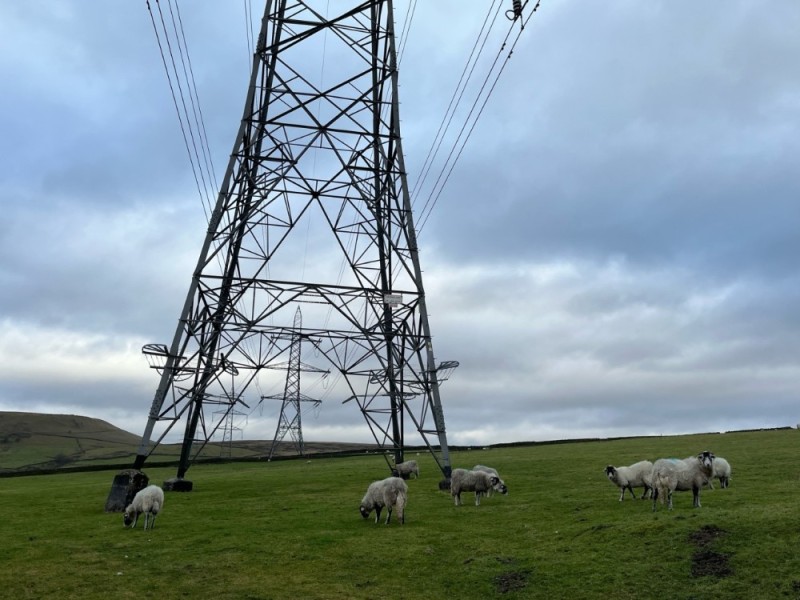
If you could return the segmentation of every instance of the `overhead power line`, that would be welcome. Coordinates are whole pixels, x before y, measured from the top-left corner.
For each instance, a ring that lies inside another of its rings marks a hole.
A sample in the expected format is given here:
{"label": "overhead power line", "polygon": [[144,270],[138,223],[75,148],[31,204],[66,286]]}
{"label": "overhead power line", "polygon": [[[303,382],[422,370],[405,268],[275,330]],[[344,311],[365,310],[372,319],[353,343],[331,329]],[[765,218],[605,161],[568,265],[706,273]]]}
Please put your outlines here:
{"label": "overhead power line", "polygon": [[[173,9],[172,0],[167,0],[169,17],[165,17],[160,0],[155,1],[161,27],[158,26],[150,0],[145,0],[150,17],[176,112],[198,192],[208,219],[213,207],[212,199],[216,193],[217,185],[212,163],[196,85],[177,0]],[[181,66],[179,70],[173,46],[177,49]],[[169,19],[171,27],[166,23]]]}
{"label": "overhead power line", "polygon": [[[417,213],[417,231],[421,232],[449,179],[497,84],[518,43],[525,26],[540,6],[541,0],[537,0],[532,9],[520,24],[518,33],[512,38],[512,34],[519,18],[514,18],[492,63],[453,142],[422,207]],[[421,195],[421,185],[417,185],[412,193],[415,202]],[[463,80],[459,80],[455,93],[459,96],[456,106],[460,103],[464,91],[458,92]],[[427,158],[423,170],[426,179],[431,167]],[[437,146],[434,157],[438,151],[438,146],[443,142],[434,140],[432,147]],[[509,45],[509,39],[512,39],[510,46],[504,60],[500,60]],[[528,4],[527,0],[520,8],[520,15]],[[453,117],[447,117],[447,112],[445,117],[448,121],[445,131],[449,128],[449,122]],[[486,24],[486,19],[478,37],[479,41]],[[473,66],[470,70],[470,78],[476,61],[473,61]],[[466,66],[468,67],[472,58],[471,54]],[[479,56],[483,49],[482,45]]]}

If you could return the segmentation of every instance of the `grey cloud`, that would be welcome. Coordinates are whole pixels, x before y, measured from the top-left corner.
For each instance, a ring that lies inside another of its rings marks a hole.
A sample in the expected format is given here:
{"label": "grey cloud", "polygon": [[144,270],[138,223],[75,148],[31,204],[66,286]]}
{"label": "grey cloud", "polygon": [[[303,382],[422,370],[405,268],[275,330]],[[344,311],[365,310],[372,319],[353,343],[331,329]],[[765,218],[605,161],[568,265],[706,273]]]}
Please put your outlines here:
{"label": "grey cloud", "polygon": [[[800,49],[800,4],[735,1],[727,4],[658,1],[617,7],[571,2],[543,5],[528,27],[419,239],[437,357],[462,361],[441,392],[450,436],[465,443],[586,435],[660,433],[791,424],[797,371],[800,280],[797,269],[800,177],[794,163],[799,150],[800,90],[794,63]],[[0,99],[0,151],[6,159],[0,172],[0,312],[4,323],[45,336],[52,329],[77,341],[98,333],[112,340],[169,342],[206,227],[146,8],[136,3],[109,10],[101,1],[50,5],[10,2],[0,8],[0,44],[16,51],[0,53],[0,75],[14,83]],[[401,68],[401,115],[407,166],[412,186],[486,10],[439,2],[419,7]],[[249,68],[242,10],[203,3],[181,7],[212,154],[220,178],[238,126]],[[146,417],[156,382],[140,356],[141,376],[107,372],[79,383],[45,364],[37,374],[2,383],[0,407],[77,407],[139,423]],[[360,413],[331,393],[308,430],[367,436]],[[274,431],[277,406],[265,410],[261,431]],[[485,60],[491,60],[500,43],[495,39]],[[95,369],[89,357],[81,372]]]}

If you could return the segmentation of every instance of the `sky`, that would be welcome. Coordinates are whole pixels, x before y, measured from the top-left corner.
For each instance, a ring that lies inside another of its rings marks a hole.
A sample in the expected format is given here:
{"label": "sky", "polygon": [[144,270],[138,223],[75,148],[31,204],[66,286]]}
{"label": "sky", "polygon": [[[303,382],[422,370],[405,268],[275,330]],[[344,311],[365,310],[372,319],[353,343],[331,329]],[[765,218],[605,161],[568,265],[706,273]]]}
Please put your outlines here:
{"label": "sky", "polygon": [[[449,443],[467,445],[576,438],[674,434],[785,426],[800,424],[800,201],[800,4],[791,0],[704,2],[685,0],[593,2],[543,0],[521,35],[457,163],[419,233],[420,257],[437,359],[461,363],[441,389]],[[144,343],[170,343],[205,232],[206,220],[191,170],[146,3],[91,0],[0,2],[0,354],[0,410],[87,415],[141,435],[158,380],[140,352]],[[410,184],[417,182],[491,2],[439,0],[417,4],[400,61],[401,134]],[[244,5],[200,0],[179,4],[215,170],[223,173],[238,127],[250,71]],[[371,441],[368,428],[356,408],[330,396],[302,421],[306,441]],[[239,423],[244,439],[272,439],[279,411],[278,403],[257,408]],[[510,24],[501,14],[466,96],[474,95]],[[396,2],[396,21],[403,24],[409,3]]]}

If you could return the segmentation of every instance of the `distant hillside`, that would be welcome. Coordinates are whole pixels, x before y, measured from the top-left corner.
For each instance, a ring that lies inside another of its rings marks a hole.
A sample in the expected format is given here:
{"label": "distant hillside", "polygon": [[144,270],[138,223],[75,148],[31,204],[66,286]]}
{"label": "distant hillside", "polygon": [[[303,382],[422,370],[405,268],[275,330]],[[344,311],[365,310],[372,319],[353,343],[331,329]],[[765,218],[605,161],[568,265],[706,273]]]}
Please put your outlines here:
{"label": "distant hillside", "polygon": [[[141,438],[99,419],[74,415],[59,415],[0,411],[0,474],[29,473],[67,468],[132,465]],[[256,459],[269,456],[272,441],[234,441],[226,443],[213,442],[206,445],[198,458],[202,460],[235,459]],[[356,452],[375,449],[375,445],[328,442],[317,442],[305,441],[305,454],[311,455],[323,453]],[[180,444],[161,444],[148,459],[148,463],[177,461],[180,451]],[[281,442],[276,447],[274,457],[285,457],[298,455],[293,442]]]}
{"label": "distant hillside", "polygon": [[94,464],[101,462],[121,462],[134,457],[140,437],[125,431],[99,419],[74,415],[61,415],[15,412],[0,412],[0,472],[33,469],[50,469],[90,462]]}

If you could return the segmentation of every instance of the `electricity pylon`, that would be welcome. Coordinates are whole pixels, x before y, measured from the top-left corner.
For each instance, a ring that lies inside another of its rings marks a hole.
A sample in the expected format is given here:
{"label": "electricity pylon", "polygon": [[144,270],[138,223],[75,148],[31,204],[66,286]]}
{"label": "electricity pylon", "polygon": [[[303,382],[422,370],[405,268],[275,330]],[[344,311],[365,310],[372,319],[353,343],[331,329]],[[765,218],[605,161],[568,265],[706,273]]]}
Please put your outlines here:
{"label": "electricity pylon", "polygon": [[283,395],[262,396],[261,399],[282,399],[282,404],[277,427],[268,458],[270,461],[274,454],[277,443],[283,440],[287,433],[289,433],[300,456],[304,456],[304,444],[302,430],[302,417],[301,402],[311,402],[316,408],[322,401],[307,397],[300,392],[301,371],[308,371],[327,374],[330,372],[301,363],[301,354],[303,337],[301,333],[302,327],[302,314],[298,305],[295,316],[289,362],[284,365],[276,365],[272,368],[285,367],[287,375]]}
{"label": "electricity pylon", "polygon": [[339,377],[339,396],[358,405],[376,443],[398,462],[403,461],[406,421],[412,425],[448,480],[451,469],[439,385],[458,362],[435,363],[399,129],[398,79],[392,0],[359,1],[335,16],[325,16],[326,1],[266,1],[242,119],[171,346],[159,346],[161,375],[134,466],[138,469],[174,426],[184,423],[183,441],[176,481],[182,481],[191,462],[219,425],[205,415],[208,398],[225,398],[232,411],[262,371],[275,364],[291,348],[293,308],[302,303],[306,308],[302,332]]}

